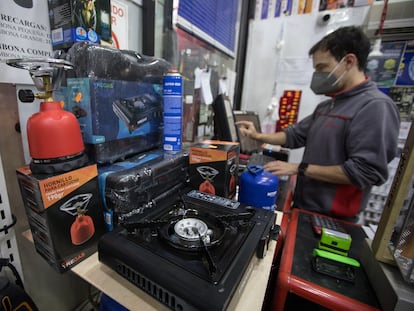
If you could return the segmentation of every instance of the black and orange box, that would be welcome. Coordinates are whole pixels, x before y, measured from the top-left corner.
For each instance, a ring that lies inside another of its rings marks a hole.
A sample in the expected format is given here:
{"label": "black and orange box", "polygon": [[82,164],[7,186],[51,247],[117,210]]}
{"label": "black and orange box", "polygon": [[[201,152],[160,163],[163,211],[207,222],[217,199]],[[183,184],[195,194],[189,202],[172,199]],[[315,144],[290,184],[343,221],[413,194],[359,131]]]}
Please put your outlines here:
{"label": "black and orange box", "polygon": [[99,192],[97,166],[93,164],[68,172],[56,175],[33,174],[28,165],[17,169],[17,177],[27,217],[36,251],[56,270],[61,273],[66,271],[89,256],[97,250],[97,243],[99,239],[106,231],[104,221],[102,203]]}
{"label": "black and orange box", "polygon": [[190,184],[193,188],[203,192],[229,198],[234,198],[236,193],[236,189],[238,182],[238,172],[240,148],[239,143],[215,140],[206,140],[199,143],[195,144],[189,148],[189,172]]}

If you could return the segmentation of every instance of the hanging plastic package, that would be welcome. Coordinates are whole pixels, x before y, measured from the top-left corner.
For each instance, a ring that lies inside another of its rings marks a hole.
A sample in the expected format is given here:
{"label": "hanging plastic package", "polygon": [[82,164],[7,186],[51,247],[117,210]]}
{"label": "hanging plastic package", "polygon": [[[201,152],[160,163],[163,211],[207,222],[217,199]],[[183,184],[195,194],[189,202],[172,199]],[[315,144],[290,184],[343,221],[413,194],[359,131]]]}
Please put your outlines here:
{"label": "hanging plastic package", "polygon": [[268,172],[266,172],[262,166],[248,166],[246,171],[241,174],[239,189],[239,202],[259,208],[270,210],[275,210],[279,183],[278,177]]}

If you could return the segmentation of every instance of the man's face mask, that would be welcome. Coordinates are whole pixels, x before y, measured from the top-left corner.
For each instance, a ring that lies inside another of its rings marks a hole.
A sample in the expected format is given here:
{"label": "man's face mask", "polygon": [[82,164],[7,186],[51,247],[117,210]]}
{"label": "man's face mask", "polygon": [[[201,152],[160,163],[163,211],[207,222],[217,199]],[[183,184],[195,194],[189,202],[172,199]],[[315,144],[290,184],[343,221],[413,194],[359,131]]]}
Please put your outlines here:
{"label": "man's face mask", "polygon": [[341,88],[338,83],[343,78],[347,71],[345,71],[337,78],[333,75],[334,73],[343,61],[346,58],[344,57],[333,69],[331,72],[319,72],[315,71],[313,74],[310,87],[315,94],[330,94],[338,92]]}

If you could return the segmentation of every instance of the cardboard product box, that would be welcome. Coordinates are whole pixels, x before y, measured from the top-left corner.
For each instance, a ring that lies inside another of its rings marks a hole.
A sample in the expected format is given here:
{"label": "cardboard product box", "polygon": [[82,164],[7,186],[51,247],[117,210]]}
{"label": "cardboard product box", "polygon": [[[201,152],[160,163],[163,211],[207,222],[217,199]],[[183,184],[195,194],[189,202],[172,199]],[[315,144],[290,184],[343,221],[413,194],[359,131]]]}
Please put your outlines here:
{"label": "cardboard product box", "polygon": [[188,178],[188,152],[184,151],[173,153],[166,152],[161,149],[156,149],[151,151],[139,154],[121,162],[117,162],[112,164],[98,167],[99,181],[101,196],[104,203],[105,222],[108,230],[110,231],[119,224],[120,221],[126,221],[133,218],[141,218],[156,210],[156,202],[163,198],[170,198],[186,185]]}
{"label": "cardboard product box", "polygon": [[28,166],[17,169],[17,177],[36,251],[54,268],[59,272],[64,272],[83,260],[96,251],[99,238],[106,232],[104,222],[101,200],[99,194],[97,171],[97,165],[91,165],[58,175],[33,175]]}
{"label": "cardboard product box", "polygon": [[65,109],[74,113],[78,119],[81,129],[86,149],[92,160],[100,164],[112,163],[136,154],[159,147],[162,143],[163,119],[162,110],[162,85],[152,83],[115,80],[106,80],[86,78],[68,78],[67,83],[67,101]]}
{"label": "cardboard product box", "polygon": [[81,41],[86,41],[97,44],[108,43],[112,43],[111,26],[111,11],[110,0],[96,0],[92,1],[84,0],[48,0],[49,16],[51,32],[52,46],[54,50],[65,49],[70,47],[73,43]]}
{"label": "cardboard product box", "polygon": [[190,147],[189,161],[190,165],[189,170],[190,185],[194,188],[204,192],[228,198],[233,198],[236,193],[236,187],[238,183],[238,170],[240,147],[238,143],[212,140],[207,140]]}

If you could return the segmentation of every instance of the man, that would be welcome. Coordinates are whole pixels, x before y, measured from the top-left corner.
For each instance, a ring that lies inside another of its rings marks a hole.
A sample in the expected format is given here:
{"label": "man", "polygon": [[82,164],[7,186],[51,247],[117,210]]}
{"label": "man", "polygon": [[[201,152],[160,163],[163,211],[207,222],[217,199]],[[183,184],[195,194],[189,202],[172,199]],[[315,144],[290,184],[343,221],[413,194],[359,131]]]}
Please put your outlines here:
{"label": "man", "polygon": [[320,103],[312,114],[298,123],[280,132],[270,134],[258,133],[251,122],[237,122],[242,134],[266,143],[292,148],[306,147],[301,164],[275,161],[269,163],[263,168],[276,175],[298,175],[294,196],[294,206],[300,208],[326,214],[334,217],[351,219],[365,208],[373,185],[380,185],[388,179],[388,164],[397,154],[397,142],[400,122],[398,109],[391,99],[378,90],[377,86],[365,76],[365,69],[370,48],[369,40],[360,28],[352,26],[340,28],[324,37],[310,49],[309,54],[312,58],[314,70],[310,88],[317,94],[324,94],[332,98]]}

